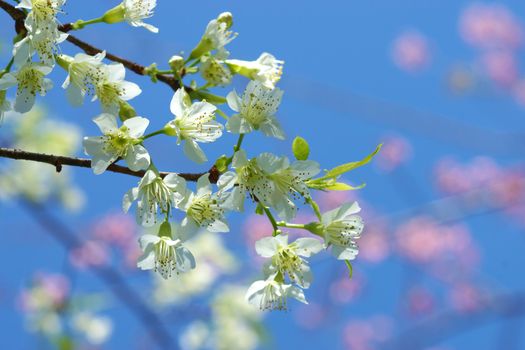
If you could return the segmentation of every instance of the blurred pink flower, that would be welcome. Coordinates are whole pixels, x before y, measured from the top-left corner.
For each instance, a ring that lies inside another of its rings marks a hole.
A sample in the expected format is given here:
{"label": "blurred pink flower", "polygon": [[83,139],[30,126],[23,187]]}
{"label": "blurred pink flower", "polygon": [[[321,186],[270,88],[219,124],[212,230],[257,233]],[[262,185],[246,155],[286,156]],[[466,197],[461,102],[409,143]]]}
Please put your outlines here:
{"label": "blurred pink flower", "polygon": [[481,62],[483,70],[486,75],[490,79],[497,84],[503,87],[511,87],[518,81],[519,73],[517,60],[514,54],[508,51],[490,51],[483,54],[481,58]]}
{"label": "blurred pink flower", "polygon": [[377,164],[382,170],[389,171],[393,170],[410,159],[412,155],[412,148],[408,140],[402,137],[398,136],[389,136],[382,138],[383,142],[383,146],[381,150],[377,156]]}
{"label": "blurred pink flower", "polygon": [[417,286],[411,288],[408,292],[407,299],[408,307],[408,311],[411,316],[418,316],[427,315],[433,312],[435,305],[435,298],[428,289],[424,287]]}
{"label": "blurred pink flower", "polygon": [[499,4],[486,4],[476,3],[466,8],[461,16],[459,25],[461,35],[466,42],[476,47],[485,49],[498,48],[510,48],[515,49],[521,45],[523,36],[523,29],[521,24],[511,11],[503,5]]}
{"label": "blurred pink flower", "polygon": [[343,331],[343,340],[345,344],[345,348],[349,350],[374,350],[378,344],[390,338],[392,334],[393,322],[389,317],[381,315],[379,316],[375,316],[367,320],[352,320],[348,322]]}
{"label": "blurred pink flower", "polygon": [[365,226],[365,231],[359,241],[359,259],[373,263],[379,263],[386,259],[390,253],[390,241],[388,233],[383,225],[376,222],[370,224]]}
{"label": "blurred pink flower", "polygon": [[118,213],[113,214],[109,214],[96,223],[93,229],[93,235],[94,237],[107,243],[116,245],[122,248],[128,246],[130,242],[136,243],[136,224],[133,218],[128,215]]}
{"label": "blurred pink flower", "polygon": [[[478,261],[478,256],[477,249],[474,245],[469,231],[464,226],[458,225],[450,225],[448,226],[440,225],[430,217],[420,216],[411,219],[399,226],[396,232],[396,236],[397,246],[401,255],[417,263],[432,263],[439,276],[445,279],[460,272],[463,273],[470,271]],[[449,268],[452,260],[454,264],[454,269]]]}
{"label": "blurred pink flower", "polygon": [[75,267],[80,268],[86,268],[92,266],[99,266],[104,265],[108,263],[110,258],[110,254],[107,247],[103,242],[99,241],[92,241],[86,241],[82,246],[72,250],[69,256],[71,262]]}
{"label": "blurred pink flower", "polygon": [[50,300],[54,307],[59,308],[65,303],[69,296],[70,288],[70,282],[64,275],[58,274],[52,274],[37,272],[33,280],[33,284],[31,288],[23,290],[20,294],[19,301],[21,309],[25,311],[33,311],[34,303],[32,302],[31,291],[30,289],[35,288],[40,288]]}
{"label": "blurred pink flower", "polygon": [[324,325],[327,315],[327,310],[322,305],[314,303],[310,303],[307,305],[300,305],[294,314],[295,319],[297,323],[302,327],[311,330],[318,328]]}
{"label": "blurred pink flower", "polygon": [[342,304],[347,303],[353,300],[359,296],[363,289],[365,284],[364,278],[361,274],[355,273],[350,280],[347,270],[345,270],[342,276],[338,279],[332,282],[330,286],[330,295],[332,299],[335,303]]}
{"label": "blurred pink flower", "polygon": [[464,312],[469,312],[474,311],[480,307],[481,307],[485,298],[482,291],[478,289],[475,285],[467,283],[462,283],[454,286],[451,290],[449,296],[450,302],[453,308],[459,311]]}
{"label": "blurred pink flower", "polygon": [[394,62],[400,69],[411,72],[420,71],[428,65],[431,59],[428,41],[422,34],[416,31],[407,31],[398,36],[393,43],[392,54]]}

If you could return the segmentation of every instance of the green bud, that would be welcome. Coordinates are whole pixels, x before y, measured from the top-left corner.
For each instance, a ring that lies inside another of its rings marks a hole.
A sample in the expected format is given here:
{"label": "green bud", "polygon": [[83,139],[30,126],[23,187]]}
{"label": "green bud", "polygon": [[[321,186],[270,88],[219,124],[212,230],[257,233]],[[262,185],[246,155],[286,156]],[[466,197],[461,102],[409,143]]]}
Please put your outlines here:
{"label": "green bud", "polygon": [[292,146],[293,153],[296,159],[299,160],[307,160],[310,152],[308,143],[307,142],[304,138],[297,136],[294,140]]}
{"label": "green bud", "polygon": [[178,72],[184,65],[184,58],[178,55],[174,55],[169,59],[168,63],[170,67],[174,72]]}
{"label": "green bud", "polygon": [[121,100],[119,104],[120,104],[119,112],[119,116],[122,122],[123,121],[135,117],[137,114],[135,110],[128,102],[124,101]]}
{"label": "green bud", "polygon": [[227,29],[231,28],[233,24],[233,16],[231,12],[223,12],[217,17],[217,21],[221,23],[225,23],[227,27]]}
{"label": "green bud", "polygon": [[304,227],[304,228],[312,233],[317,235],[319,236],[323,236],[323,226],[321,223],[317,222],[311,222],[313,223],[306,224]]}
{"label": "green bud", "polygon": [[167,237],[171,239],[172,237],[172,232],[171,225],[168,221],[164,221],[160,226],[158,234],[159,237]]}
{"label": "green bud", "polygon": [[171,123],[167,123],[164,127],[163,130],[164,134],[168,136],[177,136],[177,133],[175,128],[174,127]]}
{"label": "green bud", "polygon": [[125,11],[124,5],[122,3],[107,11],[102,17],[102,21],[109,24],[118,23],[124,21],[124,17]]}
{"label": "green bud", "polygon": [[219,158],[218,158],[215,164],[215,165],[220,173],[224,173],[228,168],[229,163],[230,165],[231,160],[225,155],[223,155]]}

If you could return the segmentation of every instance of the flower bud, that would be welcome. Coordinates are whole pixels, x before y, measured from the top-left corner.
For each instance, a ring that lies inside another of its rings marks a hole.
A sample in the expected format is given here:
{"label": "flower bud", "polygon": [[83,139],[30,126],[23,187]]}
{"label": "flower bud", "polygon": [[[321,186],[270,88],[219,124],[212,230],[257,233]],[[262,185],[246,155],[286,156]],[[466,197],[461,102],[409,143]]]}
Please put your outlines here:
{"label": "flower bud", "polygon": [[122,100],[118,102],[120,106],[119,111],[119,116],[122,122],[126,120],[134,117],[138,115],[137,114],[135,110],[128,102]]}
{"label": "flower bud", "polygon": [[172,238],[172,233],[171,224],[167,221],[165,221],[160,225],[158,235],[160,237],[165,237]]}
{"label": "flower bud", "polygon": [[233,16],[231,12],[223,12],[217,17],[217,21],[220,23],[225,23],[228,30],[233,24]]}
{"label": "flower bud", "polygon": [[178,55],[174,55],[169,59],[168,63],[170,67],[174,72],[178,72],[184,65],[184,58]]}

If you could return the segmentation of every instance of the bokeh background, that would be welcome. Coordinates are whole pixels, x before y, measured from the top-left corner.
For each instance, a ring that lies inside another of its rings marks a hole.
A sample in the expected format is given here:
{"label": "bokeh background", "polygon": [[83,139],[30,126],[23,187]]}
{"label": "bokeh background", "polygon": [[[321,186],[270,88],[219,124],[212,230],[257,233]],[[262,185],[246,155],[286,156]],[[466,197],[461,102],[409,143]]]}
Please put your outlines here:
{"label": "bokeh background", "polygon": [[[134,178],[110,173],[95,177],[88,169],[68,169],[56,176],[52,167],[0,160],[0,347],[9,349],[66,348],[71,345],[86,349],[150,349],[156,345],[145,325],[159,319],[172,337],[173,348],[196,349],[206,346],[233,349],[442,349],[525,349],[525,283],[524,274],[525,177],[523,159],[525,152],[525,87],[523,58],[525,5],[519,1],[305,1],[198,1],[181,2],[159,1],[155,16],[148,21],[161,29],[158,35],[124,25],[93,25],[75,34],[96,46],[146,65],[156,62],[163,68],[171,55],[190,51],[200,38],[207,22],[223,11],[232,11],[238,38],[228,46],[234,58],[251,60],[266,50],[286,62],[280,86],[285,92],[279,115],[289,140],[279,143],[259,135],[250,135],[244,144],[252,156],[263,150],[291,156],[291,140],[299,134],[310,142],[311,156],[327,168],[361,158],[383,142],[383,149],[372,163],[349,174],[346,179],[355,185],[368,184],[359,191],[316,194],[325,211],[345,201],[359,200],[366,225],[351,280],[344,265],[323,253],[311,260],[315,281],[307,292],[308,306],[292,303],[289,312],[258,313],[242,304],[242,289],[259,276],[261,262],[255,258],[253,242],[268,232],[268,224],[256,214],[230,215],[232,232],[221,236],[202,234],[191,243],[199,261],[196,272],[163,284],[149,273],[135,269],[137,227],[133,219],[120,213],[121,196],[138,181]],[[55,88],[39,100],[40,110],[25,116],[10,114],[0,132],[0,144],[81,156],[79,137],[99,133],[91,119],[100,112],[95,102],[77,110],[68,105],[60,85],[66,75],[57,68],[53,73]],[[144,92],[133,101],[139,114],[150,118],[152,131],[170,119],[169,104],[173,91],[128,72],[127,79],[138,83]],[[203,167],[188,162],[172,139],[159,137],[147,144],[160,169],[177,171],[201,171]],[[119,2],[106,0],[68,1],[61,22],[96,17]],[[9,16],[0,13],[1,59],[7,63],[13,31]],[[204,148],[211,160],[228,150],[237,138],[227,134],[218,143]],[[137,317],[135,295],[158,318]],[[64,42],[63,53],[74,54],[78,49]],[[247,81],[240,78],[233,82],[237,90],[242,91]],[[310,219],[308,210],[301,210],[298,221]],[[133,297],[122,293],[122,289],[134,291]],[[72,234],[83,242],[67,241]],[[216,89],[220,95],[230,90]]]}

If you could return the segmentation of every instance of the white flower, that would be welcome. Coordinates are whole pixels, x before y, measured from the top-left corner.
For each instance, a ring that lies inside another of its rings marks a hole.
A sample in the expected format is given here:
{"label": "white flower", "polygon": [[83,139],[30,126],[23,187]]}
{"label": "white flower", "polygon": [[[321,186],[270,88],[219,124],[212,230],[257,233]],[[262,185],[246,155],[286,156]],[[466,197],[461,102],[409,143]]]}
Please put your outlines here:
{"label": "white flower", "polygon": [[148,170],[139,183],[138,187],[133,188],[124,195],[123,202],[123,210],[127,213],[133,202],[137,200],[137,222],[144,226],[151,226],[155,224],[158,210],[168,216],[172,208],[177,206],[184,197],[186,189],[185,180],[172,172],[163,178],[159,174],[152,170]]}
{"label": "white flower", "polygon": [[85,336],[89,343],[95,345],[99,345],[103,343],[108,339],[111,334],[113,329],[113,325],[111,319],[107,317],[100,316],[96,316],[90,313],[86,312],[81,312],[73,316],[73,326]]}
{"label": "white flower", "polygon": [[52,88],[52,81],[44,77],[51,72],[52,68],[42,64],[29,62],[31,63],[24,64],[17,72],[5,74],[0,80],[0,90],[4,90],[10,87],[18,84],[18,88],[14,106],[14,110],[20,113],[26,113],[34,106],[36,92],[43,96],[44,96],[48,90]]}
{"label": "white flower", "polygon": [[216,110],[215,106],[205,101],[197,102],[192,104],[190,99],[184,89],[178,89],[173,96],[170,107],[171,112],[177,117],[165,125],[165,130],[168,135],[179,137],[177,142],[185,141],[184,148],[184,153],[192,160],[199,163],[205,162],[207,159],[204,153],[197,143],[209,143],[214,141],[222,135],[223,126],[215,120],[214,114]]}
{"label": "white flower", "polygon": [[102,61],[106,55],[104,51],[93,56],[80,53],[76,54],[74,58],[64,55],[59,55],[57,59],[58,63],[68,71],[68,75],[62,86],[67,92],[67,96],[70,103],[75,106],[80,106],[83,102],[85,94],[91,95],[95,95],[95,86],[100,83],[105,79],[105,75]]}
{"label": "white flower", "polygon": [[275,137],[279,139],[284,139],[284,134],[278,121],[275,116],[283,94],[282,90],[276,88],[272,90],[265,87],[261,82],[255,81],[250,81],[241,99],[234,90],[227,95],[227,101],[230,108],[239,113],[232,116],[228,121],[226,125],[227,130],[233,133],[243,134],[248,133],[254,130],[261,130],[265,135]]}
{"label": "white flower", "polygon": [[223,198],[223,194],[213,194],[211,184],[207,173],[198,179],[197,184],[197,192],[187,191],[184,199],[178,207],[186,212],[186,217],[183,219],[182,226],[191,225],[204,228],[211,232],[228,232],[229,230],[228,226],[224,217]]}
{"label": "white flower", "polygon": [[226,60],[225,63],[236,73],[247,77],[250,79],[259,81],[266,87],[270,89],[274,89],[276,84],[281,78],[284,61],[276,59],[272,54],[266,52],[261,54],[257,60],[253,61],[246,61],[234,59]]}
{"label": "white flower", "polygon": [[27,29],[33,32],[40,31],[54,31],[58,25],[56,19],[56,15],[61,12],[61,8],[65,2],[65,0],[21,0],[19,4],[15,7],[30,10],[25,21],[25,25]]}
{"label": "white flower", "polygon": [[85,153],[92,157],[92,168],[95,174],[100,174],[104,172],[110,164],[114,162],[119,158],[124,158],[130,170],[137,171],[147,169],[150,164],[150,157],[146,149],[140,144],[141,140],[140,138],[144,133],[149,123],[148,119],[141,117],[135,117],[125,120],[119,129],[116,117],[110,114],[104,113],[93,119],[104,136],[90,137],[85,137],[83,143]]}
{"label": "white flower", "polygon": [[325,213],[322,216],[323,235],[327,246],[332,246],[332,252],[334,256],[341,260],[354,260],[358,252],[358,247],[355,240],[359,239],[364,227],[363,221],[361,217],[355,214],[359,212],[360,208],[357,202],[344,204],[340,207]]}
{"label": "white flower", "polygon": [[317,253],[323,249],[323,244],[315,238],[298,238],[295,242],[288,244],[288,236],[282,234],[274,237],[266,237],[259,240],[255,243],[255,248],[258,254],[265,258],[272,258],[268,268],[273,273],[277,273],[284,277],[287,275],[293,283],[297,284],[303,288],[309,288],[312,278],[311,272],[306,260],[301,257],[309,257],[313,254]]}
{"label": "white flower", "polygon": [[194,257],[190,251],[182,245],[181,239],[173,239],[171,233],[171,225],[166,221],[160,226],[159,235],[146,234],[141,236],[139,240],[141,247],[143,251],[143,255],[138,259],[137,266],[144,270],[148,270],[153,269],[161,275],[165,280],[172,276],[172,272],[176,270],[176,273],[188,271],[196,266]]}
{"label": "white flower", "polygon": [[234,155],[232,162],[232,166],[236,172],[230,171],[223,173],[218,181],[218,186],[221,191],[231,191],[227,192],[224,207],[233,210],[242,211],[244,207],[244,200],[247,194],[255,196],[260,203],[267,206],[271,203],[271,194],[273,193],[274,185],[268,178],[257,162],[257,159],[248,160],[244,150],[239,150]]}
{"label": "white flower", "polygon": [[263,153],[257,157],[257,163],[265,172],[268,179],[272,181],[274,185],[270,202],[272,207],[276,209],[280,217],[286,220],[290,220],[296,216],[297,208],[293,201],[299,197],[310,199],[309,187],[304,182],[319,173],[320,167],[318,163],[310,160],[302,161],[296,161],[290,165],[290,163],[287,157],[279,157],[269,153]]}
{"label": "white flower", "polygon": [[218,54],[224,57],[228,56],[228,53],[224,47],[235,38],[238,34],[229,30],[232,23],[232,18],[231,13],[223,13],[216,19],[211,20],[208,24],[204,34],[196,48],[190,53],[190,58],[197,58],[211,51],[216,50]]}
{"label": "white flower", "polygon": [[307,304],[303,291],[298,287],[283,283],[275,280],[276,275],[272,275],[268,279],[256,281],[250,286],[246,294],[246,299],[249,303],[259,307],[262,310],[287,310],[287,298],[292,297],[305,304]]}
{"label": "white flower", "polygon": [[11,106],[10,102],[6,99],[6,90],[0,90],[0,126],[3,121],[4,115],[4,113],[9,111],[11,110]]}
{"label": "white flower", "polygon": [[154,33],[158,33],[158,28],[151,25],[143,22],[143,19],[149,18],[153,16],[153,11],[156,6],[157,2],[156,0],[125,0],[122,2],[124,9],[124,19],[131,25],[137,27],[141,26],[145,28]]}
{"label": "white flower", "polygon": [[106,65],[100,67],[100,75],[92,77],[96,96],[100,101],[103,110],[108,113],[118,115],[121,100],[122,101],[127,101],[135,97],[141,93],[141,90],[137,84],[130,82],[124,80],[126,71],[124,66],[119,63]]}
{"label": "white flower", "polygon": [[18,64],[22,64],[31,59],[35,51],[38,55],[41,62],[46,65],[52,66],[55,62],[55,55],[59,52],[57,43],[58,44],[66,40],[68,34],[60,32],[57,30],[45,31],[41,30],[36,32],[28,32],[27,36],[13,45],[13,53],[15,60]]}
{"label": "white flower", "polygon": [[232,75],[229,69],[223,65],[220,61],[213,57],[209,56],[203,56],[201,60],[200,71],[203,78],[210,84],[214,86],[223,86],[231,84]]}

